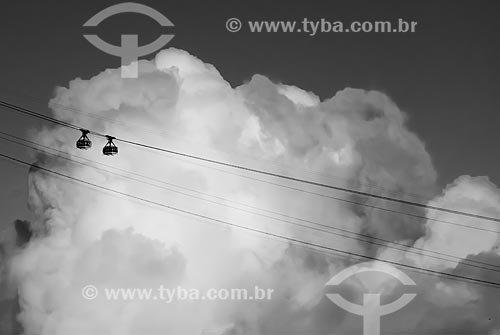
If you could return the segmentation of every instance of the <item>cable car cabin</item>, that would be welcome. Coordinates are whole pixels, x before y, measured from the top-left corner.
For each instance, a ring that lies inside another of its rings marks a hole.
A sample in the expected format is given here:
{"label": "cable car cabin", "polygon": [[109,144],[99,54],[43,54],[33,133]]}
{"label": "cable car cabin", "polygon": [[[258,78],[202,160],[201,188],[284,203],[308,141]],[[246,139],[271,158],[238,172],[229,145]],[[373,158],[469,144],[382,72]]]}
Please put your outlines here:
{"label": "cable car cabin", "polygon": [[106,144],[103,148],[103,154],[107,156],[110,156],[118,154],[118,147],[113,143],[114,137],[106,135],[106,137],[108,141]]}
{"label": "cable car cabin", "polygon": [[77,148],[83,150],[91,149],[92,143],[88,137],[87,136],[89,132],[89,131],[84,129],[80,129],[80,130],[82,133],[81,137],[77,140],[76,145]]}
{"label": "cable car cabin", "polygon": [[109,143],[109,142],[104,146],[103,150],[103,154],[107,156],[110,156],[115,155],[118,153],[118,149],[117,146],[112,143]]}

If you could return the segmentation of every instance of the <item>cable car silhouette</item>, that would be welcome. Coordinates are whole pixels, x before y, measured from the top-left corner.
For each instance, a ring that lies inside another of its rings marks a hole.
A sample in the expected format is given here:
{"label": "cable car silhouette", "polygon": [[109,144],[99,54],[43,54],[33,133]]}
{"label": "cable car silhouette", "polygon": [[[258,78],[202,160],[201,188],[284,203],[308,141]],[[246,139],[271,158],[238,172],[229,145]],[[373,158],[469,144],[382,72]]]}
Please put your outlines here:
{"label": "cable car silhouette", "polygon": [[88,137],[86,136],[91,132],[88,130],[84,129],[80,129],[80,130],[82,133],[81,137],[77,140],[76,145],[77,148],[83,150],[91,149],[92,143]]}
{"label": "cable car silhouette", "polygon": [[106,144],[103,148],[103,154],[107,156],[109,156],[116,155],[118,152],[118,148],[113,142],[114,139],[116,139],[115,137],[107,135],[105,135],[106,138],[108,142]]}

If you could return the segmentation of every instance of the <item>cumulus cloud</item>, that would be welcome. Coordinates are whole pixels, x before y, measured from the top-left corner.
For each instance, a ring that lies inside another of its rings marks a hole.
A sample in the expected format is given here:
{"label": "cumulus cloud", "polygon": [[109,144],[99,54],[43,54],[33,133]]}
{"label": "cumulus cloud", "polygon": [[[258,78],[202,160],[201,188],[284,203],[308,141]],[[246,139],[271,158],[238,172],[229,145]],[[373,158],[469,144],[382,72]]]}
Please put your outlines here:
{"label": "cumulus cloud", "polygon": [[[426,233],[414,243],[415,247],[457,257],[458,259],[448,257],[430,258],[427,252],[415,253],[407,253],[386,249],[381,251],[381,256],[396,259],[406,263],[453,274],[493,282],[500,282],[500,274],[498,270],[500,263],[500,256],[498,252],[499,236],[499,226],[494,222],[468,217],[460,217],[454,214],[428,210],[427,217],[449,222],[456,222],[465,226],[458,226],[431,220],[426,223]],[[492,334],[499,326],[498,290],[474,284],[445,280],[422,278],[419,283],[420,293],[415,307],[422,312],[414,314],[412,319],[422,333],[437,332],[444,334]],[[428,203],[433,206],[453,209],[495,217],[499,217],[500,190],[485,177],[461,176],[445,188],[442,193]],[[478,230],[470,228],[485,228],[491,231]],[[475,268],[469,265],[474,261]]]}
{"label": "cumulus cloud", "polygon": [[[353,329],[345,314],[324,299],[323,286],[333,274],[353,261],[317,252],[263,236],[193,218],[62,179],[33,168],[30,172],[30,205],[37,218],[32,225],[36,235],[13,261],[12,271],[17,281],[21,311],[19,318],[26,334],[255,334],[330,333],[336,328],[346,334]],[[346,88],[323,102],[313,93],[297,87],[273,82],[263,75],[254,75],[248,82],[233,88],[214,67],[181,50],[171,48],[160,52],[153,61],[140,61],[138,79],[121,79],[119,69],[108,69],[92,78],[72,80],[67,87],[58,87],[49,105],[57,118],[97,131],[162,147],[303,178],[394,196],[434,196],[436,191],[436,171],[422,141],[407,128],[405,115],[390,98],[380,92]],[[490,239],[480,247],[473,246],[457,252],[458,244],[441,247],[442,230],[430,222],[338,202],[231,174],[184,159],[140,149],[118,142],[120,154],[110,159],[100,154],[101,138],[92,138],[95,148],[80,155],[95,161],[256,207],[394,241],[404,241],[465,257],[493,249],[497,242]],[[38,164],[99,185],[237,224],[349,251],[376,255],[390,252],[355,241],[317,232],[200,200],[105,173],[88,166],[77,165],[49,157],[36,156]],[[275,294],[270,301],[202,301],[161,304],[149,301],[111,302],[101,299],[85,301],[80,290],[88,283],[99,287],[154,287],[160,284],[196,288],[251,288],[257,286],[275,289]],[[460,181],[430,202],[437,205],[458,206],[497,214],[499,191],[485,180]],[[75,130],[57,127],[42,129],[33,136],[37,142],[74,154]],[[461,298],[450,293],[448,283],[426,280],[424,285],[430,285],[458,309],[467,301],[477,302],[478,293],[472,291]],[[331,191],[331,195],[373,204],[373,200],[361,199]],[[420,327],[422,312],[407,318],[414,327]],[[414,262],[425,262],[401,253],[389,256]],[[402,208],[394,204],[377,201],[377,205],[397,210]],[[439,325],[428,324],[426,330],[441,329]],[[471,198],[458,197],[466,192]]]}
{"label": "cumulus cloud", "polygon": [[[455,255],[461,258],[465,258],[470,255],[497,250],[499,246],[499,235],[483,230],[468,229],[468,227],[477,227],[500,232],[500,226],[495,222],[467,217],[469,218],[460,218],[460,223],[467,227],[459,227],[434,221],[427,223],[427,233],[416,242],[415,246],[426,248],[440,252]],[[463,211],[493,217],[500,217],[500,190],[485,177],[476,177],[462,176],[444,190],[443,194],[432,200],[429,204],[434,206],[448,208],[458,208]],[[423,258],[421,262],[426,266],[438,268],[445,268],[450,266],[449,262],[431,260]],[[449,221],[456,221],[456,215],[447,213],[437,213],[430,211],[428,217]],[[450,264],[454,267],[458,264]]]}

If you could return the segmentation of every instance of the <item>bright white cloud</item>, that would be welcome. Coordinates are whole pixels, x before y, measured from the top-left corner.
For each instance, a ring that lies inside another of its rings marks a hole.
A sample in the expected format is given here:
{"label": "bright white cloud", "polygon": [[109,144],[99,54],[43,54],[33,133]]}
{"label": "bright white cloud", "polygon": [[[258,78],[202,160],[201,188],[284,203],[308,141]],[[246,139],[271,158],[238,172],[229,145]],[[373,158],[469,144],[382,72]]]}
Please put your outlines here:
{"label": "bright white cloud", "polygon": [[[30,178],[30,203],[37,215],[37,236],[15,260],[14,271],[18,280],[22,312],[19,318],[28,334],[176,334],[215,333],[240,334],[303,331],[307,333],[321,332],[338,318],[319,320],[314,310],[321,306],[322,288],[333,272],[344,266],[342,261],[255,234],[199,221],[63,180],[40,171],[32,171]],[[138,79],[120,79],[120,69],[109,69],[88,80],[75,79],[65,88],[58,88],[50,104],[56,117],[100,132],[167,148],[310,179],[377,192],[432,194],[435,188],[436,173],[423,143],[405,127],[405,114],[385,95],[379,92],[348,88],[323,102],[314,94],[297,87],[272,82],[264,76],[256,75],[248,82],[233,89],[216,69],[184,51],[171,48],[160,52],[153,61],[140,61]],[[93,138],[94,150],[79,154],[96,161],[247,204],[353,231],[359,231],[396,240],[411,239],[434,248],[439,228],[430,225],[431,235],[423,237],[425,230],[413,220],[269,185],[195,164],[187,160],[139,149],[117,142],[121,154],[111,159],[100,154],[101,139]],[[42,164],[79,178],[117,190],[254,228],[352,251],[366,251],[367,246],[357,242],[271,220],[132,181],[111,176],[93,169],[44,158]],[[140,301],[132,303],[87,302],[81,298],[80,289],[89,282],[99,287],[150,287],[160,283],[200,288],[219,287],[270,287],[276,290],[276,299],[269,302],[227,302],[161,305]],[[36,141],[73,153],[77,134],[71,129],[51,128],[36,133]],[[448,192],[433,203],[454,206],[457,202],[448,202]],[[483,189],[472,197],[474,205],[483,201]],[[466,251],[472,253],[484,250],[471,247]],[[491,189],[492,194],[498,199],[498,190]],[[460,204],[470,203],[470,199],[461,199]],[[499,206],[496,199],[487,206]]]}

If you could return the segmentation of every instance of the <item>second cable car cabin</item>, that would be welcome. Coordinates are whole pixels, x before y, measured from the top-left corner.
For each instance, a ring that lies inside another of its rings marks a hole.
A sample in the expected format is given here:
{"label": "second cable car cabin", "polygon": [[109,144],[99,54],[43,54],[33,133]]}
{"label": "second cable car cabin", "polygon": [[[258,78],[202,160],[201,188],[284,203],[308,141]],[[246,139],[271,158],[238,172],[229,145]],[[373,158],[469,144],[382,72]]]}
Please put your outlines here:
{"label": "second cable car cabin", "polygon": [[106,136],[107,142],[102,151],[104,155],[108,156],[112,156],[118,154],[118,148],[113,142],[113,141],[115,138],[115,137],[107,135]]}

